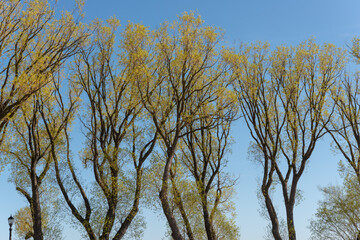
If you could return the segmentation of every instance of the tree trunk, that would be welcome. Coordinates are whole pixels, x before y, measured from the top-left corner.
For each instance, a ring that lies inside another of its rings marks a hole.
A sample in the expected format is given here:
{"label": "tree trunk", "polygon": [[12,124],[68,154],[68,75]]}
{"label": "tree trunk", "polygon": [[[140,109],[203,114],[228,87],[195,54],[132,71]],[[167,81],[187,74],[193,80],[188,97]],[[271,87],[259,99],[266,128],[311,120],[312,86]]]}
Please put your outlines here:
{"label": "tree trunk", "polygon": [[133,205],[131,210],[129,214],[127,216],[124,222],[121,223],[121,227],[120,228],[114,237],[113,240],[119,240],[123,238],[126,232],[139,210],[139,204],[141,195],[142,177],[142,172],[141,165],[137,170],[136,187]]}
{"label": "tree trunk", "polygon": [[176,219],[174,217],[171,211],[168,201],[168,195],[167,190],[168,186],[164,187],[163,186],[160,192],[159,195],[164,213],[166,217],[172,233],[171,235],[174,240],[184,240],[177,225]]}
{"label": "tree trunk", "polygon": [[167,155],[166,163],[163,174],[161,191],[159,192],[159,196],[162,206],[163,211],[166,217],[172,233],[171,235],[174,240],[184,240],[183,236],[182,236],[177,224],[176,220],[171,210],[168,200],[168,182],[170,174],[171,165],[175,150],[174,147],[170,149],[169,150]]}
{"label": "tree trunk", "polygon": [[216,236],[215,231],[213,227],[212,220],[211,221],[210,216],[207,207],[207,203],[205,197],[207,196],[203,196],[204,199],[202,201],[203,214],[205,226],[207,236],[208,240],[216,240]]}
{"label": "tree trunk", "polygon": [[39,192],[39,188],[37,180],[37,176],[35,170],[32,170],[31,174],[32,194],[32,201],[31,205],[33,222],[33,228],[34,234],[33,236],[34,240],[43,240],[42,224],[41,218],[42,220],[41,213],[40,199]]}
{"label": "tree trunk", "polygon": [[[289,198],[285,198],[285,202],[287,221],[287,225],[289,240],[296,240],[296,233],[294,221],[294,215],[293,215],[296,198],[297,185],[304,168],[303,166],[299,171],[298,174],[294,174],[290,191],[290,196]],[[287,191],[287,185],[286,185],[284,186],[283,187],[283,191]],[[305,162],[307,158],[306,157]]]}
{"label": "tree trunk", "polygon": [[272,233],[275,240],[282,240],[279,229],[279,224],[276,212],[271,200],[268,194],[266,193],[263,194],[263,195],[265,199],[266,208],[267,208],[272,225]]}
{"label": "tree trunk", "polygon": [[108,198],[107,197],[108,209],[106,215],[104,224],[102,228],[102,233],[100,237],[99,236],[99,240],[109,240],[111,231],[113,227],[115,219],[116,210],[117,204],[116,195],[117,197],[117,190],[116,193],[111,193],[111,195],[110,199]]}
{"label": "tree trunk", "polygon": [[178,189],[177,189],[175,180],[175,176],[174,172],[170,169],[170,177],[172,184],[172,189],[174,197],[174,201],[176,205],[179,210],[181,215],[184,222],[185,227],[187,235],[188,236],[189,240],[194,240],[194,238],[190,224],[181,198],[181,195]]}
{"label": "tree trunk", "polygon": [[286,205],[286,209],[287,221],[287,225],[289,237],[289,240],[296,240],[296,234],[294,220],[293,214],[294,206],[294,202],[292,202],[287,204]]}

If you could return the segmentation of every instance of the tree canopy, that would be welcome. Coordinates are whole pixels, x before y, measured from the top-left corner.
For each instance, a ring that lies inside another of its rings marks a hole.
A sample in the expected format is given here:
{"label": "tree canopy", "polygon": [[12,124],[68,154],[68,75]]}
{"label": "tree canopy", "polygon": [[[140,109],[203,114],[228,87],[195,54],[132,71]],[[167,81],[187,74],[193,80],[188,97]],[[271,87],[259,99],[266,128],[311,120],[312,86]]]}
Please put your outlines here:
{"label": "tree canopy", "polygon": [[[294,210],[299,202],[299,185],[305,171],[320,140],[327,136],[333,140],[333,146],[346,159],[344,187],[332,186],[320,188],[325,198],[320,203],[315,217],[310,224],[315,239],[352,239],[360,237],[359,200],[360,185],[359,73],[347,72],[349,54],[359,62],[359,39],[355,38],[347,50],[331,44],[318,44],[312,38],[295,46],[271,46],[267,43],[242,44],[237,48],[231,48],[223,41],[224,31],[216,27],[206,25],[203,19],[194,12],[185,12],[172,22],[163,22],[156,30],[141,24],[128,22],[123,28],[116,16],[106,20],[96,19],[83,24],[82,2],[71,12],[58,12],[55,3],[44,0],[28,1],[0,0],[0,150],[2,157],[0,168],[8,166],[13,176],[10,180],[28,203],[16,213],[16,231],[20,238],[40,240],[63,238],[60,216],[69,220],[86,239],[99,240],[140,239],[145,228],[142,210],[148,208],[160,213],[166,221],[169,238],[177,240],[217,239],[240,239],[240,230],[235,221],[235,192],[243,193],[237,186],[237,177],[230,174],[227,166],[232,147],[237,144],[232,137],[239,133],[234,130],[234,123],[244,124],[250,134],[249,157],[256,160],[261,177],[258,191],[271,227],[271,238],[296,240],[297,236]],[[280,212],[274,193],[278,190],[285,217]],[[78,134],[82,135],[83,142],[73,142]]]}

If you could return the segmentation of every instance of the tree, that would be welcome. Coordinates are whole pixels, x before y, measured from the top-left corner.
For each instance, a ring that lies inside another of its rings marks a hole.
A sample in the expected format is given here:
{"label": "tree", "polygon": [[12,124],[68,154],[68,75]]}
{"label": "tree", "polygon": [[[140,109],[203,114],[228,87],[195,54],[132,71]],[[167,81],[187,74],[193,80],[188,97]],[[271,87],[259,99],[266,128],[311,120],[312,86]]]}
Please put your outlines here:
{"label": "tree", "polygon": [[355,37],[352,39],[352,43],[349,48],[350,48],[349,50],[350,54],[354,57],[357,63],[360,63],[360,39],[359,37]]}
{"label": "tree", "polygon": [[[170,172],[169,197],[170,207],[182,235],[190,239],[239,239],[238,229],[234,223],[233,218],[234,211],[232,199],[236,180],[231,176],[225,172],[226,162],[226,156],[230,149],[230,126],[237,114],[234,104],[227,109],[227,118],[209,119],[203,119],[194,122],[187,127],[188,134],[182,138],[176,151]],[[150,171],[153,176],[154,192],[161,190],[161,170],[163,166],[164,158],[160,153],[152,158],[154,163]],[[216,121],[217,123],[212,123],[213,127],[209,128],[209,121]],[[232,96],[230,94],[224,94],[224,97]],[[197,131],[192,131],[195,129],[200,129]],[[158,202],[153,199],[152,202]]]}
{"label": "tree", "polygon": [[[81,25],[75,17],[67,12],[62,13],[58,20],[55,16],[55,12],[53,8],[47,0],[26,1],[10,0],[0,0],[0,81],[1,85],[0,89],[0,132],[1,134],[0,143],[4,141],[6,127],[10,120],[25,101],[50,81],[52,73],[58,70],[64,61],[75,54],[85,38],[86,35]],[[72,14],[76,14],[75,10]]]}
{"label": "tree", "polygon": [[[85,104],[85,113],[81,120],[85,129],[86,144],[81,157],[85,168],[91,168],[94,178],[92,191],[91,192],[81,180],[80,175],[76,170],[77,164],[72,160],[70,152],[70,139],[68,127],[64,128],[65,139],[67,148],[65,153],[60,153],[53,148],[52,155],[55,161],[56,177],[62,193],[67,204],[76,220],[80,223],[89,239],[112,239],[116,240],[122,239],[139,211],[140,199],[142,195],[143,168],[146,160],[154,148],[157,137],[157,133],[144,115],[144,112],[135,83],[146,76],[146,64],[148,57],[147,49],[150,41],[148,29],[140,24],[128,24],[122,35],[119,51],[116,52],[115,42],[119,21],[114,18],[108,20],[105,24],[97,19],[91,26],[94,33],[91,40],[74,62],[73,77],[73,88],[82,91]],[[65,164],[68,171],[60,171],[60,164]],[[59,100],[59,108],[64,110],[64,102]],[[68,184],[69,177],[72,181]],[[48,134],[52,138],[50,130]]]}
{"label": "tree", "polygon": [[[332,91],[332,99],[334,106],[334,114],[326,128],[328,132],[331,136],[336,150],[340,152],[345,159],[348,165],[348,172],[345,178],[345,191],[343,191],[337,186],[332,186],[322,189],[326,199],[321,203],[317,213],[318,220],[312,222],[312,229],[316,237],[323,236],[329,237],[330,232],[343,239],[353,239],[356,237],[360,238],[360,232],[358,226],[359,220],[357,214],[358,210],[357,201],[353,201],[359,189],[360,179],[360,134],[358,121],[360,114],[360,100],[359,96],[360,86],[360,77],[358,72],[354,74],[347,74],[337,83],[337,88]],[[354,38],[350,49],[350,53],[359,63],[359,52],[360,50],[358,38]],[[334,222],[331,217],[338,219],[338,223]],[[326,202],[330,204],[329,207],[325,207]],[[323,224],[328,224],[332,227],[327,227]],[[323,216],[323,220],[318,219]]]}
{"label": "tree", "polygon": [[336,91],[333,91],[332,97],[335,107],[335,113],[327,129],[333,140],[338,151],[340,151],[353,171],[360,184],[360,137],[359,124],[358,120],[360,116],[360,99],[359,95],[360,87],[360,77],[358,72],[352,76],[354,77],[346,76],[339,83]]}
{"label": "tree", "polygon": [[[50,206],[50,208],[47,207],[42,207],[42,222],[44,239],[51,240],[59,240],[63,239],[62,234],[62,230],[60,222],[58,218],[52,214],[52,209],[49,209],[55,206]],[[17,211],[14,217],[16,219],[15,224],[15,231],[20,239],[29,239],[34,236],[33,229],[33,224],[31,211],[30,207],[23,207]]]}
{"label": "tree", "polygon": [[[196,197],[194,203],[189,203],[192,205],[197,204],[200,206],[194,211],[189,211],[190,218],[197,213],[195,212],[200,210],[203,220],[204,226],[200,229],[205,229],[206,235],[200,236],[196,236],[196,239],[206,238],[210,240],[221,239],[220,235],[223,234],[225,229],[232,229],[224,235],[229,239],[238,239],[237,228],[227,222],[225,212],[219,209],[225,210],[224,202],[231,201],[227,192],[233,190],[234,180],[223,171],[226,165],[226,161],[225,157],[229,150],[230,142],[230,133],[231,125],[237,115],[237,111],[234,105],[230,105],[223,117],[215,119],[200,119],[187,127],[188,134],[182,139],[183,145],[179,148],[180,152],[178,155],[171,173],[171,180],[175,202],[179,209],[187,229],[189,240],[190,238],[191,226],[187,220],[186,212],[181,207],[188,202],[182,200],[181,193],[187,193],[187,190],[179,191],[175,179],[178,166],[177,161],[184,165],[185,170],[193,178],[188,181],[193,181],[196,186],[193,193]],[[215,227],[219,224],[224,223],[221,230]],[[232,96],[229,91],[225,96]],[[210,123],[210,121],[216,121],[216,123]],[[209,128],[212,124],[215,127]],[[193,130],[200,129],[197,131]]]}
{"label": "tree", "polygon": [[[70,111],[67,111],[65,120],[59,118],[61,113],[52,110],[56,100],[54,96],[56,89],[59,83],[54,82],[54,84],[48,84],[31,96],[25,104],[21,105],[20,109],[16,114],[16,121],[10,121],[10,128],[13,135],[12,141],[3,150],[11,160],[12,170],[12,180],[16,186],[16,190],[27,199],[31,213],[32,231],[34,239],[39,240],[43,240],[43,215],[42,206],[50,206],[48,197],[47,202],[42,203],[43,195],[50,196],[51,186],[48,179],[48,175],[52,162],[51,147],[59,148],[62,143],[60,136],[65,125],[64,121],[70,121],[72,109],[74,106],[72,102],[70,106]],[[52,139],[46,137],[49,130],[53,135]]]}
{"label": "tree", "polygon": [[[221,167],[218,175],[217,173],[205,194],[198,188],[203,185],[196,181],[187,165],[186,161],[192,161],[191,156],[190,159],[186,159],[181,152],[185,151],[190,154],[185,144],[181,143],[177,152],[174,157],[174,161],[171,169],[169,187],[169,200],[171,212],[173,213],[183,238],[188,239],[208,239],[207,234],[207,229],[212,231],[216,239],[239,239],[239,230],[235,222],[235,212],[233,200],[235,179],[224,171],[226,164],[226,159],[221,159]],[[147,171],[152,181],[148,189],[151,193],[157,192],[161,190],[161,182],[162,170],[164,162],[164,156],[159,152],[153,156],[151,168]],[[157,212],[162,210],[161,203],[154,194],[147,194],[151,198],[147,200]],[[206,183],[210,183],[209,179],[213,174],[212,169],[209,165],[206,169]],[[202,156],[198,155],[198,171],[203,172],[201,166],[203,162]],[[215,156],[216,149],[215,144],[212,146],[213,156]],[[167,235],[171,236],[171,229],[168,227]],[[204,201],[200,198],[206,194]],[[196,149],[200,155],[200,150]],[[206,205],[206,209],[204,209],[203,205]],[[215,139],[217,136],[211,136]],[[206,212],[209,213],[207,217]],[[210,165],[216,165],[216,163]]]}
{"label": "tree", "polygon": [[[350,189],[354,193],[359,193],[360,175],[360,135],[358,119],[360,115],[360,102],[359,93],[360,87],[359,72],[352,75],[345,75],[342,80],[338,83],[337,88],[333,91],[332,98],[335,108],[335,112],[326,129],[331,136],[336,150],[338,150],[346,160],[350,172],[346,175],[345,182],[346,190],[345,192],[336,186],[332,186],[322,189],[326,198],[321,204],[317,214],[318,218],[321,216],[325,217],[323,221],[318,220],[313,222],[313,230],[317,236],[328,235],[333,232],[336,236],[340,236],[344,239],[354,239],[358,232],[360,238],[360,233],[358,224],[360,219],[357,218],[358,206],[356,206],[357,201],[354,202],[354,195],[350,193]],[[331,217],[337,217],[338,223],[332,222]],[[325,202],[331,204],[328,208],[324,206]],[[326,222],[332,227],[325,227]],[[338,197],[338,200],[332,198]],[[357,180],[357,184],[353,183]]]}
{"label": "tree", "polygon": [[224,57],[233,65],[234,88],[238,96],[240,108],[254,142],[255,152],[261,153],[260,162],[263,168],[263,175],[261,185],[261,193],[272,224],[272,233],[275,239],[280,239],[278,214],[273,204],[271,193],[278,181],[280,185],[285,205],[287,228],[289,239],[296,239],[296,233],[293,212],[297,196],[297,186],[318,140],[326,133],[325,128],[332,115],[332,109],[329,105],[329,96],[342,72],[344,64],[344,51],[330,44],[325,44],[321,48],[310,40],[294,48],[281,46],[270,52],[268,44],[259,44],[248,46],[242,46],[238,55],[228,51],[224,52]]}
{"label": "tree", "polygon": [[225,101],[216,106],[215,101],[226,87],[224,66],[219,61],[219,53],[217,47],[222,35],[215,28],[202,26],[203,21],[193,13],[184,13],[178,20],[171,24],[165,22],[160,29],[155,32],[155,45],[153,53],[154,58],[151,68],[152,72],[150,80],[138,83],[138,88],[142,96],[142,102],[147,110],[149,115],[152,120],[164,148],[164,162],[162,169],[162,180],[159,196],[164,214],[171,229],[173,239],[184,239],[181,233],[176,219],[171,209],[171,202],[169,196],[169,184],[172,166],[179,142],[187,133],[186,127],[192,125],[196,119],[211,118],[228,103]]}
{"label": "tree", "polygon": [[320,201],[317,211],[315,215],[316,218],[311,220],[310,227],[313,239],[334,239],[352,240],[360,238],[360,186],[356,176],[354,174],[350,174],[345,177],[343,186],[329,186],[320,189],[325,199]]}

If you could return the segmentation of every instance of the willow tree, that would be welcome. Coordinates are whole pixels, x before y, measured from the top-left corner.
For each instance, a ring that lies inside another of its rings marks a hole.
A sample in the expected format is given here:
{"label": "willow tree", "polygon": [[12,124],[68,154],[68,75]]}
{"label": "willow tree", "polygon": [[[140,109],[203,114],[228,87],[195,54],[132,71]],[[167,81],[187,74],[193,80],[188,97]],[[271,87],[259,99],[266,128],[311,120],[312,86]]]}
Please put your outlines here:
{"label": "willow tree", "polygon": [[[49,240],[60,240],[64,239],[62,233],[62,229],[61,220],[58,214],[53,210],[54,206],[56,210],[58,210],[55,205],[47,204],[46,206],[42,205],[42,222],[43,238]],[[14,217],[16,220],[14,229],[17,236],[21,239],[30,239],[34,236],[33,229],[33,223],[31,211],[30,207],[23,207],[16,211]]]}
{"label": "willow tree", "polygon": [[[345,184],[355,180],[360,184],[360,134],[359,127],[360,107],[360,99],[359,95],[360,87],[360,77],[358,72],[350,76],[345,76],[338,84],[332,95],[332,99],[335,106],[335,112],[330,120],[330,124],[328,124],[327,129],[333,140],[335,147],[335,149],[339,151],[345,159],[349,170],[345,179]],[[325,202],[331,202],[334,206],[334,211],[329,211],[327,218],[325,218],[324,222],[328,222],[333,215],[348,216],[342,221],[337,224],[330,222],[333,227],[325,228],[323,222],[319,221],[313,223],[315,227],[321,226],[325,233],[332,232],[336,228],[349,230],[336,235],[343,235],[349,239],[354,235],[354,231],[360,236],[360,231],[356,222],[352,216],[356,214],[360,206],[353,206],[353,210],[347,210],[347,208],[343,205],[351,200],[348,193],[344,195],[339,189],[333,188],[328,188],[333,192],[324,192],[330,197],[339,195],[343,196],[337,201],[332,201],[326,200]],[[318,215],[323,216],[325,214],[318,208]],[[352,184],[351,190],[360,186]]]}
{"label": "willow tree", "polygon": [[[229,216],[232,212],[232,208],[228,204],[232,203],[231,198],[235,179],[225,172],[227,154],[230,150],[231,141],[230,136],[231,125],[237,115],[237,111],[233,104],[226,111],[225,116],[215,119],[200,119],[187,127],[188,134],[182,139],[182,143],[176,156],[176,160],[171,171],[171,182],[174,201],[180,211],[184,223],[188,234],[189,239],[201,239],[205,238],[212,240],[224,238],[229,239],[239,239],[238,230]],[[182,164],[183,177],[177,173],[181,167]],[[191,182],[182,187],[181,181],[186,181]],[[187,220],[188,218],[194,219],[192,224]],[[231,93],[227,91],[227,96],[232,97]],[[194,217],[199,214],[200,220]],[[189,184],[195,187],[188,188]],[[208,125],[214,125],[210,129]],[[195,233],[190,235],[191,231]],[[198,128],[198,131],[193,131]]]}
{"label": "willow tree", "polygon": [[[69,109],[65,112],[60,112],[53,109],[56,100],[55,95],[56,89],[55,85],[59,86],[59,82],[54,82],[54,84],[48,84],[31,96],[24,104],[20,106],[20,110],[15,115],[17,120],[12,120],[9,124],[9,128],[12,133],[12,137],[3,150],[7,155],[12,167],[12,176],[11,180],[15,183],[17,191],[27,199],[31,213],[31,217],[32,227],[31,234],[35,239],[40,240],[44,239],[43,232],[43,206],[51,209],[52,202],[56,201],[56,195],[53,194],[53,186],[48,176],[53,162],[51,151],[52,147],[60,148],[62,144],[62,139],[61,135],[66,123],[70,121],[75,104],[71,101]],[[47,137],[47,131],[52,132],[53,138]],[[64,114],[65,118],[58,118]],[[49,198],[54,195],[54,199]]]}
{"label": "willow tree", "polygon": [[360,63],[360,39],[359,37],[355,37],[352,39],[352,43],[349,48],[350,48],[349,50],[350,54],[354,57],[357,63]]}
{"label": "willow tree", "polygon": [[[149,56],[148,51],[150,39],[150,31],[142,25],[134,24],[128,24],[122,34],[119,48],[116,47],[116,38],[118,31],[119,23],[118,19],[113,18],[104,23],[97,19],[91,26],[94,34],[79,56],[74,61],[73,78],[73,87],[81,91],[84,104],[84,113],[81,118],[85,131],[86,143],[81,157],[85,169],[91,169],[93,180],[87,175],[88,183],[81,182],[81,175],[76,169],[76,165],[70,155],[70,131],[65,127],[65,136],[67,148],[66,154],[58,153],[54,148],[53,155],[55,160],[56,178],[65,200],[73,215],[80,224],[89,239],[122,239],[139,211],[140,199],[142,195],[143,167],[146,160],[155,146],[157,135],[144,115],[144,110],[135,84],[147,76],[146,66]],[[61,163],[66,165],[66,172],[60,169]],[[86,188],[89,181],[93,185],[93,189]],[[67,181],[68,177],[72,179],[71,184]]]}
{"label": "willow tree", "polygon": [[[57,18],[54,10],[50,3],[46,0],[27,1],[9,0],[0,0],[0,85],[0,131],[2,135],[1,140],[3,140],[6,127],[9,121],[15,113],[28,98],[42,87],[48,83],[53,72],[58,70],[61,64],[68,58],[74,55],[78,49],[86,35],[80,24],[78,24],[78,18],[67,12],[61,13],[59,18]],[[73,14],[79,13],[74,10]]]}
{"label": "willow tree", "polygon": [[[226,157],[230,150],[230,146],[232,142],[230,137],[231,125],[238,113],[236,103],[236,99],[230,90],[226,90],[218,100],[223,101],[225,97],[229,105],[217,117],[207,118],[199,118],[186,127],[187,134],[179,141],[177,150],[174,155],[172,165],[170,169],[169,192],[169,201],[170,209],[184,238],[193,239],[239,239],[239,232],[234,220],[234,210],[232,198],[234,193],[234,186],[236,179],[226,172],[227,161]],[[160,151],[152,157],[153,163],[149,172],[152,177],[152,192],[161,191],[161,178],[163,171],[164,157]],[[152,198],[151,201],[157,207],[159,202]],[[161,145],[163,152],[166,147]]]}
{"label": "willow tree", "polygon": [[343,186],[331,185],[320,189],[323,195],[324,199],[319,201],[317,210],[315,214],[315,218],[311,220],[310,227],[312,234],[312,239],[326,239],[333,240],[338,239],[349,240],[360,239],[360,186],[357,177],[352,173],[345,176],[345,177]]}
{"label": "willow tree", "polygon": [[294,47],[280,46],[270,52],[268,44],[259,44],[248,46],[243,46],[237,55],[229,51],[225,52],[224,57],[233,64],[234,88],[238,96],[240,108],[254,142],[253,147],[262,166],[261,192],[272,226],[272,233],[275,239],[280,239],[278,214],[273,203],[271,192],[277,181],[280,185],[286,212],[287,228],[289,239],[296,239],[296,235],[293,211],[297,200],[298,184],[301,177],[318,141],[326,132],[325,128],[332,116],[332,109],[329,105],[329,96],[340,76],[344,66],[344,51],[330,44],[326,44],[320,47],[311,40]]}
{"label": "willow tree", "polygon": [[[358,72],[356,73],[348,73],[337,83],[337,88],[332,91],[332,100],[335,107],[335,111],[327,127],[327,132],[331,135],[336,150],[341,153],[344,158],[347,165],[346,169],[349,169],[346,174],[345,183],[346,187],[349,187],[349,183],[356,179],[360,184],[360,133],[359,128],[360,106],[360,76]],[[358,210],[358,206],[349,211],[343,205],[349,201],[348,193],[345,194],[335,187],[331,188],[329,187],[327,192],[323,191],[327,197],[331,197],[340,196],[337,202],[326,199],[325,203],[330,202],[334,207],[335,211],[328,211],[329,215],[322,221],[317,221],[315,227],[321,226],[325,233],[331,232],[338,228],[341,229],[337,235],[339,236],[343,235],[345,239],[349,239],[355,236],[353,232],[357,232],[360,238],[360,232],[356,223],[357,219],[349,221],[349,216],[353,216]],[[355,59],[359,63],[360,42],[359,38],[354,38],[350,49],[350,53]],[[342,221],[337,224],[332,222],[330,218],[339,215],[344,215],[344,222]],[[322,217],[325,213],[319,208],[318,215]],[[329,222],[332,227],[326,228],[323,223]],[[355,189],[356,185],[352,184],[351,189]],[[347,228],[350,231],[342,231]]]}
{"label": "willow tree", "polygon": [[[359,120],[360,114],[360,76],[358,72],[354,74],[346,74],[338,84],[332,95],[332,99],[335,106],[335,113],[328,127],[327,126],[328,131],[332,137],[336,147],[346,160],[359,182],[360,184],[360,150],[359,152],[360,142]],[[354,38],[350,49],[350,53],[358,63],[360,59],[360,38]]]}
{"label": "willow tree", "polygon": [[[142,101],[150,116],[164,146],[164,162],[162,170],[162,183],[159,195],[163,211],[171,229],[173,239],[184,239],[181,233],[177,222],[171,210],[169,198],[169,189],[170,173],[176,151],[181,138],[188,133],[186,127],[192,124],[197,119],[212,118],[217,110],[224,106],[214,104],[225,84],[224,78],[225,74],[223,65],[218,62],[218,44],[222,36],[216,28],[203,26],[203,21],[192,13],[184,13],[178,20],[172,23],[164,23],[155,33],[155,47],[153,51],[154,59],[151,66],[152,72],[152,78],[146,82],[139,82],[138,87],[142,95]],[[224,105],[228,104],[224,101]]]}
{"label": "willow tree", "polygon": [[337,150],[341,153],[352,170],[360,184],[360,132],[359,128],[360,106],[360,75],[357,73],[352,76],[346,76],[339,82],[338,87],[333,93],[333,101],[335,105],[335,113],[327,128],[333,140]]}

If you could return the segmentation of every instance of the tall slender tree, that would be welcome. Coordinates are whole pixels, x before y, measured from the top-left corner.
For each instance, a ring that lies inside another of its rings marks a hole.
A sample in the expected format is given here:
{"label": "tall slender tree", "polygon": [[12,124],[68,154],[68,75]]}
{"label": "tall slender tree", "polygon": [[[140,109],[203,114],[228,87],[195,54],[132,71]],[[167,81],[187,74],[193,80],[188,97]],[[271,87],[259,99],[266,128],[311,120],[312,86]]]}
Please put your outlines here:
{"label": "tall slender tree", "polygon": [[337,150],[342,154],[346,161],[353,171],[360,184],[360,132],[359,127],[360,107],[360,75],[357,73],[352,76],[345,76],[339,83],[337,89],[333,91],[332,98],[335,105],[335,113],[330,121],[330,124],[326,127],[333,140]]}
{"label": "tall slender tree", "polygon": [[[155,47],[153,52],[154,58],[152,66],[152,80],[145,82],[139,82],[138,88],[142,96],[142,101],[149,114],[158,133],[164,148],[164,163],[162,171],[162,183],[159,195],[163,211],[171,230],[171,235],[175,240],[184,239],[180,231],[179,226],[171,209],[171,204],[169,196],[169,186],[171,169],[180,140],[187,134],[187,126],[192,125],[195,120],[216,117],[216,112],[227,104],[225,101],[218,105],[214,103],[226,85],[225,78],[225,68],[219,61],[219,42],[222,36],[215,28],[203,26],[203,21],[193,13],[184,13],[178,20],[172,23],[164,23],[160,29],[155,32]],[[213,121],[209,121],[210,126]]]}
{"label": "tall slender tree", "polygon": [[[54,84],[59,85],[59,83],[48,84],[31,96],[26,103],[21,106],[19,111],[15,115],[17,121],[11,121],[10,128],[13,135],[12,139],[3,150],[11,161],[13,175],[12,179],[16,186],[16,190],[20,192],[27,200],[31,211],[32,232],[34,239],[41,240],[44,238],[43,233],[43,215],[42,206],[50,206],[50,202],[42,203],[43,195],[51,196],[50,192],[52,187],[48,175],[52,163],[51,148],[53,147],[60,148],[62,144],[61,139],[61,134],[67,122],[70,121],[72,109],[75,106],[71,102],[70,110],[65,113],[66,117],[63,119],[58,117],[63,114],[53,110],[56,100],[54,96]],[[47,138],[47,131],[52,132],[53,138]]]}
{"label": "tall slender tree", "polygon": [[[218,239],[224,232],[227,239],[238,239],[236,227],[232,226],[230,221],[227,222],[225,211],[222,214],[220,209],[227,209],[223,206],[225,201],[230,201],[228,191],[232,191],[235,180],[224,171],[226,164],[226,155],[229,151],[231,142],[230,135],[231,125],[237,115],[237,111],[233,106],[227,110],[226,118],[218,118],[213,128],[208,128],[210,123],[207,121],[214,121],[214,119],[201,119],[187,127],[188,134],[183,139],[184,144],[180,149],[180,153],[178,153],[178,161],[182,164],[192,178],[188,179],[193,182],[196,187],[194,192],[196,201],[190,204],[199,204],[200,215],[203,217],[203,224],[202,228],[206,234],[202,238],[206,236],[209,240]],[[183,205],[180,192],[173,189],[175,202],[179,205]],[[176,182],[174,181],[176,170],[171,173],[172,186],[176,188]],[[221,231],[216,226],[221,224],[222,221],[224,224]],[[196,214],[197,209],[189,213],[190,217]],[[187,229],[192,229],[188,222],[186,225]],[[192,131],[198,127],[200,131]],[[226,234],[226,229],[231,229]],[[227,96],[232,95],[229,91]],[[183,217],[185,223],[185,218]]]}
{"label": "tall slender tree", "polygon": [[[112,240],[122,239],[139,211],[140,199],[142,195],[142,187],[144,163],[154,148],[157,137],[157,133],[145,117],[143,107],[135,84],[147,76],[146,65],[149,57],[148,50],[150,39],[150,33],[147,28],[139,24],[128,24],[122,35],[119,48],[115,47],[119,24],[118,19],[112,18],[105,23],[97,19],[92,26],[94,34],[89,43],[74,62],[73,77],[73,87],[83,92],[84,108],[85,113],[82,118],[82,122],[85,129],[86,145],[83,152],[82,160],[85,167],[92,169],[94,190],[90,191],[80,179],[79,173],[70,155],[70,142],[69,131],[66,127],[64,132],[67,146],[66,154],[62,154],[53,149],[53,156],[55,160],[56,178],[66,202],[76,220],[81,224],[89,239]],[[63,171],[59,171],[62,163],[66,164],[67,171],[74,185],[69,186]],[[73,191],[80,196],[80,199],[73,199]],[[59,108],[64,109],[63,101],[59,101]]]}
{"label": "tall slender tree", "polygon": [[233,54],[229,52],[224,52],[224,57],[233,63],[234,88],[238,96],[240,108],[255,144],[256,151],[261,153],[260,161],[263,167],[261,187],[261,193],[271,221],[273,235],[276,240],[280,239],[278,214],[273,203],[271,192],[276,182],[280,182],[286,213],[287,228],[289,239],[296,239],[296,235],[293,211],[295,206],[299,181],[319,139],[326,133],[325,127],[332,117],[333,109],[329,104],[329,95],[342,74],[345,60],[344,51],[330,44],[324,45],[320,48],[312,39],[294,48],[281,46],[270,52],[268,44],[259,44],[242,47],[239,54]]}

